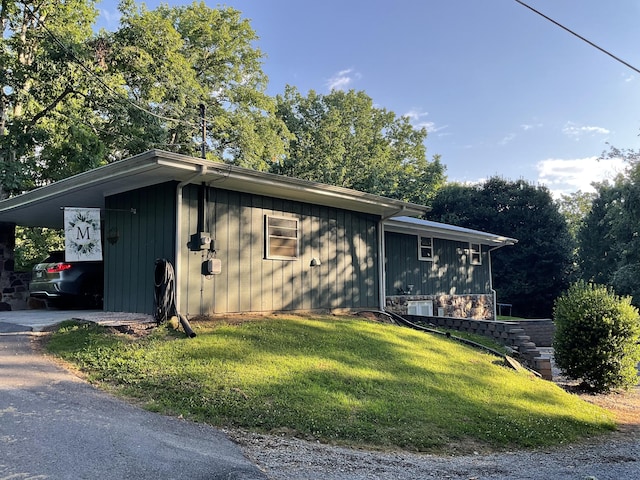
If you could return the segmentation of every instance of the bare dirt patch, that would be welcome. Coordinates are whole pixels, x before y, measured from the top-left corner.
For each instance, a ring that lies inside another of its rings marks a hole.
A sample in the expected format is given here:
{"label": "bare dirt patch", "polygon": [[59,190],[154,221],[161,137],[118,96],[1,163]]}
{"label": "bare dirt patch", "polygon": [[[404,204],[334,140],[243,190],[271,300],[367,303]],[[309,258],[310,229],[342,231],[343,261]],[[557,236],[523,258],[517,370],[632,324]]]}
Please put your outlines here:
{"label": "bare dirt patch", "polygon": [[615,420],[618,425],[618,431],[623,434],[627,433],[635,436],[640,434],[640,385],[627,391],[596,395],[583,393],[578,395],[584,400],[599,406],[613,413]]}

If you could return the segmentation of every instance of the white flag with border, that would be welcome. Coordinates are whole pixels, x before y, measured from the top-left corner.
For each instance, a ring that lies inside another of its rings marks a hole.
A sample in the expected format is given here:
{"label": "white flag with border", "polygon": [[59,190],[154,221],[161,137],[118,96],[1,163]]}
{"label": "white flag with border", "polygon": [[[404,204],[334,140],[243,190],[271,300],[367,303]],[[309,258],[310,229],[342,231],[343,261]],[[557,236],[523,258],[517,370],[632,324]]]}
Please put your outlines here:
{"label": "white flag with border", "polygon": [[95,208],[65,207],[64,211],[65,255],[66,261],[102,261],[102,256],[101,239],[100,208]]}

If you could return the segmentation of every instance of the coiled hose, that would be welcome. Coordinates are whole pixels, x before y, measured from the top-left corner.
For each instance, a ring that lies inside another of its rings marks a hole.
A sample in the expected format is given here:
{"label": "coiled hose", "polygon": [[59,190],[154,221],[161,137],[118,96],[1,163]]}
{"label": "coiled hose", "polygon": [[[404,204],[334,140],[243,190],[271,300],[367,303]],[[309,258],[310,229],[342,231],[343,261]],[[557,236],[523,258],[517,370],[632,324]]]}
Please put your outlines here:
{"label": "coiled hose", "polygon": [[155,263],[154,282],[154,317],[158,325],[160,325],[168,321],[171,317],[176,316],[188,337],[193,338],[196,336],[185,316],[181,314],[177,311],[175,294],[175,273],[172,265],[167,259],[156,259]]}

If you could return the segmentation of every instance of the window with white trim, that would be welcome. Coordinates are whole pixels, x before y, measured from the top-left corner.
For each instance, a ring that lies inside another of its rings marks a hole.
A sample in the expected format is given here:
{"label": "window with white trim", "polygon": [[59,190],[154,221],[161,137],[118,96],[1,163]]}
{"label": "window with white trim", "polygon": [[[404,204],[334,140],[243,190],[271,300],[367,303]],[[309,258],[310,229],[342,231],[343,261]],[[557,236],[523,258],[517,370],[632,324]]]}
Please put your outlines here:
{"label": "window with white trim", "polygon": [[424,236],[418,236],[418,259],[422,261],[433,261],[433,238]]}
{"label": "window with white trim", "polygon": [[471,265],[482,265],[482,255],[481,244],[475,243],[469,243],[469,257]]}
{"label": "window with white trim", "polygon": [[298,220],[294,218],[290,218],[270,216],[265,216],[265,236],[266,242],[265,251],[265,258],[270,259],[294,260],[299,257],[299,239]]}

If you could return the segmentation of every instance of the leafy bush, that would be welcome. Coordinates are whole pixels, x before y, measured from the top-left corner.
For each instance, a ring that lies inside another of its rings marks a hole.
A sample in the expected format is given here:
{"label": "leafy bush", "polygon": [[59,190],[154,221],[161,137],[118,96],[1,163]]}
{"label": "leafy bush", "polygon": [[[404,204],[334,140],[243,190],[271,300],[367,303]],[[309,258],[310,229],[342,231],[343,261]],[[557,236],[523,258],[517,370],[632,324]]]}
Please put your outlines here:
{"label": "leafy bush", "polygon": [[610,287],[586,283],[582,280],[571,286],[568,291],[557,299],[554,306],[554,317],[556,328],[554,341],[555,359],[558,367],[570,378],[580,380],[595,391],[602,392],[618,388],[630,388],[638,383],[638,375],[636,366],[640,359],[640,317],[637,309],[631,305],[631,298],[618,296]]}

